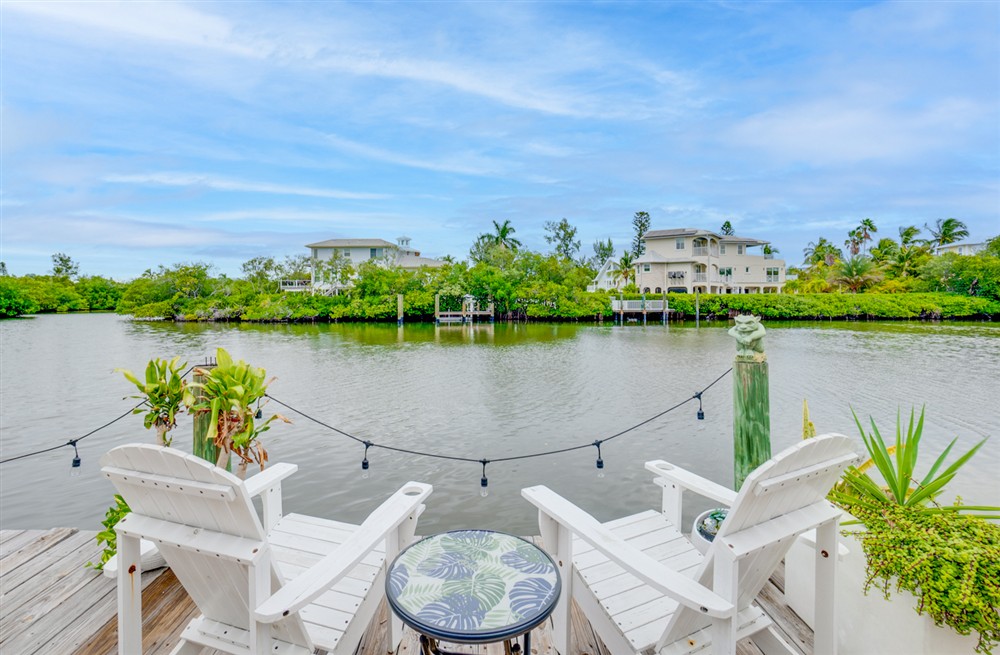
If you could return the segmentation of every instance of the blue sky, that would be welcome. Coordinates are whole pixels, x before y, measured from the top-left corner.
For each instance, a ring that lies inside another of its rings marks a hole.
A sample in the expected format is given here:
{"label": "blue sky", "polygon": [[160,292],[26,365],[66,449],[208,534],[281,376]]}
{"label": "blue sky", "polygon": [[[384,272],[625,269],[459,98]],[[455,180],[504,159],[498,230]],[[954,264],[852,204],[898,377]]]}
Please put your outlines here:
{"label": "blue sky", "polygon": [[546,251],[543,224],[566,217],[577,229],[587,255],[596,239],[612,238],[619,253],[630,244],[634,211],[649,211],[653,229],[696,227],[716,230],[729,218],[739,234],[772,241],[791,264],[801,262],[803,246],[823,235],[839,245],[863,217],[873,218],[881,235],[897,236],[897,227],[953,216],[965,222],[977,242],[1000,232],[1000,2],[627,3],[519,2],[296,3],[3,2],[0,6],[0,61],[2,258],[12,274],[47,273],[53,252],[66,252],[81,264],[81,272],[129,279],[156,265],[204,260],[230,276],[251,256],[305,254],[304,244],[331,238],[410,236],[424,255],[465,257],[476,235],[507,219],[527,247]]}

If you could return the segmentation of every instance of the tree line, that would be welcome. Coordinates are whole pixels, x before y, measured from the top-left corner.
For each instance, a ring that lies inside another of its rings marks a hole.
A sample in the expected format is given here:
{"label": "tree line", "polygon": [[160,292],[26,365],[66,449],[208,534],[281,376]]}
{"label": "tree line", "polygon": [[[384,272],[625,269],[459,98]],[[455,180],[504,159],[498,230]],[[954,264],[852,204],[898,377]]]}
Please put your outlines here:
{"label": "tree line", "polygon": [[[396,294],[404,294],[406,315],[417,318],[433,316],[435,294],[442,297],[442,310],[459,309],[462,296],[472,295],[484,305],[492,301],[499,319],[600,319],[611,315],[607,292],[586,291],[597,271],[607,263],[624,284],[626,294],[639,295],[634,283],[634,261],[646,251],[642,236],[650,229],[649,213],[636,211],[632,221],[634,238],[618,257],[611,239],[594,241],[592,254],[582,254],[576,228],[566,219],[545,223],[545,239],[551,250],[544,253],[524,248],[509,220],[492,222],[492,229],[476,236],[465,260],[446,257],[444,267],[404,270],[394,265],[391,255],[355,266],[343,256],[315,263],[317,279],[347,287],[338,295],[281,292],[281,280],[310,280],[314,263],[305,255],[284,258],[256,257],[243,263],[238,278],[214,273],[211,264],[199,262],[159,266],[126,283],[99,276],[80,276],[79,265],[66,253],[54,253],[49,274],[11,276],[0,262],[0,318],[42,312],[111,310],[142,319],[218,321],[379,320],[396,318]],[[878,230],[873,220],[865,219],[848,234],[843,249],[822,236],[805,249],[803,266],[791,269],[786,291],[803,297],[797,300],[747,299],[735,296],[702,297],[707,313],[754,311],[773,318],[876,316],[891,317],[1000,314],[994,307],[1000,299],[1000,238],[996,238],[978,255],[932,254],[938,248],[968,236],[964,225],[955,219],[942,219],[928,229],[929,239],[915,225],[899,229],[899,238],[873,239]],[[835,299],[806,301],[806,295],[930,293],[949,293],[993,302],[943,306],[941,299],[924,295],[919,302],[888,301],[896,310],[871,300],[872,311],[862,311],[857,300],[845,304]],[[681,316],[688,314],[689,299],[679,294],[671,296],[671,306]],[[734,234],[730,220],[719,229],[722,234]]]}

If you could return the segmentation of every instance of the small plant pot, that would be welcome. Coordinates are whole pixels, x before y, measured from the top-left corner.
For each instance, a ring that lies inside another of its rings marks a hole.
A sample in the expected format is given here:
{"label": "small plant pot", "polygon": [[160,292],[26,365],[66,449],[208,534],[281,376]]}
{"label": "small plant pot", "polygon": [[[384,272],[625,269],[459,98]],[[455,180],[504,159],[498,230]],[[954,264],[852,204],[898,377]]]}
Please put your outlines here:
{"label": "small plant pot", "polygon": [[722,523],[725,519],[728,513],[728,508],[714,508],[701,513],[695,519],[692,526],[691,537],[692,542],[697,549],[703,554],[707,553],[708,548],[715,537]]}

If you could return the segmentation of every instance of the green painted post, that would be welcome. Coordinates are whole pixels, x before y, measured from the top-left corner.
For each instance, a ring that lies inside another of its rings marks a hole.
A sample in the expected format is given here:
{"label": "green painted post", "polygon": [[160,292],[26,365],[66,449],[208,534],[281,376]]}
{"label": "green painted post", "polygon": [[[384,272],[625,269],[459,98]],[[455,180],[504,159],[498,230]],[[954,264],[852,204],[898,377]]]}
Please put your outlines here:
{"label": "green painted post", "polygon": [[735,489],[739,490],[747,476],[755,469],[771,457],[768,367],[763,347],[764,328],[757,316],[738,315],[729,333],[737,342],[737,351],[733,368],[733,416]]}
{"label": "green painted post", "polygon": [[[213,464],[217,463],[218,455],[217,448],[212,440],[207,438],[211,422],[211,412],[198,412],[193,415],[193,442],[192,453]],[[193,380],[198,385],[204,382],[204,376],[197,372],[199,369],[209,369],[212,365],[206,365],[195,369]],[[201,402],[204,397],[202,389],[196,387],[196,394],[197,402]]]}

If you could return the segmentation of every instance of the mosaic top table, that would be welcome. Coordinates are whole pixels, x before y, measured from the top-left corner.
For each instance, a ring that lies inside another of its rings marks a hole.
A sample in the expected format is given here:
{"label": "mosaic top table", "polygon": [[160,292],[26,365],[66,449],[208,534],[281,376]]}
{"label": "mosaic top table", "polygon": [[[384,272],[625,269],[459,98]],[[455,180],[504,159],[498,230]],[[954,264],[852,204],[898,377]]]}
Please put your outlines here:
{"label": "mosaic top table", "polygon": [[386,581],[387,600],[392,611],[407,625],[419,633],[425,655],[444,653],[438,646],[438,640],[452,643],[477,644],[505,641],[508,653],[517,652],[521,647],[512,641],[523,635],[523,652],[530,654],[530,631],[546,620],[553,610],[562,588],[556,566],[547,553],[520,537],[488,530],[457,530],[425,538],[404,549],[390,566]]}

